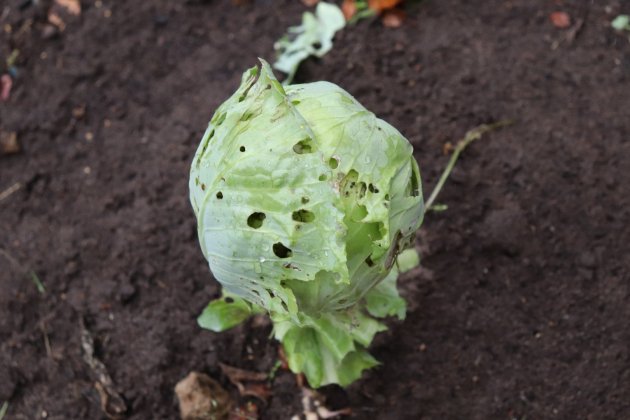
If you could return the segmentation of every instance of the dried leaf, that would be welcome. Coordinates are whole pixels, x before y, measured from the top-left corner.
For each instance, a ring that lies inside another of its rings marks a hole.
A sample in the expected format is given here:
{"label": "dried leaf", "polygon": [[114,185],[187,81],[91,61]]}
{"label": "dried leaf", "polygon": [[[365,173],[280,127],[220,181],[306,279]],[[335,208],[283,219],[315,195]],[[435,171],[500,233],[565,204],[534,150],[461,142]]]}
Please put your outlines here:
{"label": "dried leaf", "polygon": [[552,12],[549,17],[552,23],[555,27],[560,29],[564,29],[568,28],[571,24],[571,20],[568,14],[564,12]]}
{"label": "dried leaf", "polygon": [[393,8],[402,2],[402,0],[368,0],[368,7],[378,13]]}
{"label": "dried leaf", "polygon": [[237,407],[237,409],[231,412],[230,415],[229,420],[257,420],[259,417],[259,409],[257,405],[250,401],[241,406]]}
{"label": "dried leaf", "polygon": [[346,20],[347,21],[348,21],[355,15],[357,11],[357,7],[355,1],[356,0],[344,0],[341,7],[344,16]]}
{"label": "dried leaf", "polygon": [[223,389],[219,383],[207,375],[193,371],[185,378],[176,384],[175,390],[179,403],[181,418],[185,420],[210,419],[226,419],[233,405],[228,393]]}
{"label": "dried leaf", "polygon": [[382,22],[385,27],[393,28],[397,28],[402,25],[405,18],[405,13],[401,10],[395,9],[393,10],[389,10],[384,13],[382,18]]}
{"label": "dried leaf", "polygon": [[81,14],[81,5],[79,1],[80,0],[55,0],[55,4],[59,5],[60,7],[64,9],[69,13],[73,15],[77,16]]}
{"label": "dried leaf", "polygon": [[228,377],[229,381],[239,389],[239,393],[243,396],[251,396],[257,398],[266,404],[272,393],[268,383],[268,373],[248,371],[220,363],[219,365],[223,373]]}

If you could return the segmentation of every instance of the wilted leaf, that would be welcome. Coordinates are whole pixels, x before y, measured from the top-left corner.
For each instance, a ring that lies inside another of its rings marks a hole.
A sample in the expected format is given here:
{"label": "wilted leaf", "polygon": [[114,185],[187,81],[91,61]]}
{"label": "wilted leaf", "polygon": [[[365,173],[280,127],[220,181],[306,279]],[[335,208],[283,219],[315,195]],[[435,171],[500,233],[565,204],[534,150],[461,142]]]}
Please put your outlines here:
{"label": "wilted leaf", "polygon": [[268,373],[248,371],[220,363],[220,367],[223,373],[227,376],[231,383],[235,385],[242,396],[250,396],[255,397],[265,403],[272,394],[271,390],[268,384]]}
{"label": "wilted leaf", "polygon": [[193,371],[184,379],[177,383],[175,390],[179,403],[181,419],[186,420],[209,419],[226,419],[233,404],[227,392],[222,388],[220,384],[207,375]]}
{"label": "wilted leaf", "polygon": [[341,7],[344,16],[347,22],[348,21],[357,13],[357,7],[355,1],[356,0],[344,0]]}
{"label": "wilted leaf", "polygon": [[339,7],[334,4],[323,2],[319,2],[314,14],[306,11],[303,15],[301,25],[289,28],[288,33],[273,46],[278,53],[278,58],[274,64],[275,68],[287,74],[287,78],[284,83],[287,84],[291,82],[300,63],[310,56],[323,57],[332,47],[332,41],[336,32],[344,27],[346,22],[343,13]]}
{"label": "wilted leaf", "polygon": [[369,0],[368,4],[369,8],[379,13],[386,10],[394,8],[396,6],[402,2],[402,0]]}

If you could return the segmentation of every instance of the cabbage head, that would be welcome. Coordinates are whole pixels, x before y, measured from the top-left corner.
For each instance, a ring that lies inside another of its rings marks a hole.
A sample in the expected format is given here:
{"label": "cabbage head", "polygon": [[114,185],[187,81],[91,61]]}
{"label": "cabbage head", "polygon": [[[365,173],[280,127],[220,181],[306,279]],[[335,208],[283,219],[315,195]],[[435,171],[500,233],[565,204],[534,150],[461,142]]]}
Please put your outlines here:
{"label": "cabbage head", "polygon": [[320,82],[282,86],[275,78],[268,64],[262,60],[262,66],[247,70],[237,91],[216,110],[196,152],[190,172],[190,199],[197,218],[200,244],[214,277],[223,285],[223,296],[209,304],[199,319],[200,325],[215,331],[222,331],[239,323],[255,312],[267,312],[273,320],[275,337],[282,342],[290,369],[305,374],[312,387],[335,383],[346,386],[360,377],[362,370],[379,364],[366,350],[376,333],[387,328],[376,319],[394,315],[404,319],[405,303],[396,290],[400,253],[413,244],[414,236],[422,221],[424,210],[419,171],[410,143],[393,127],[375,116],[344,90],[332,83]]}

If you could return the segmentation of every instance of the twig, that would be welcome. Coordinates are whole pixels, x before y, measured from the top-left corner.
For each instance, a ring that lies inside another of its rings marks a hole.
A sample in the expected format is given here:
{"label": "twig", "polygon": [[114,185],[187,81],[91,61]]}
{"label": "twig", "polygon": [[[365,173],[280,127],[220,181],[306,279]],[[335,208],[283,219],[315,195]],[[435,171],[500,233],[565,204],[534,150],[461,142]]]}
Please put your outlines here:
{"label": "twig", "polygon": [[0,202],[4,200],[17,191],[21,188],[21,183],[17,182],[10,187],[0,193]]}
{"label": "twig", "polygon": [[3,420],[6,415],[6,414],[8,411],[9,406],[9,402],[7,401],[5,401],[0,408],[0,420]]}
{"label": "twig", "polygon": [[40,325],[40,329],[42,333],[43,334],[45,347],[47,354],[50,358],[54,358],[53,355],[52,349],[45,324],[43,323],[41,324]]}
{"label": "twig", "polygon": [[114,384],[105,366],[99,359],[94,356],[94,341],[89,331],[88,331],[82,318],[80,318],[80,322],[81,344],[84,351],[84,360],[98,379],[95,383],[95,387],[99,394],[101,402],[101,408],[107,417],[111,419],[119,419],[128,410],[125,402],[121,395],[116,390]]}
{"label": "twig", "polygon": [[490,124],[484,124],[468,131],[462,140],[460,140],[455,147],[452,155],[447,165],[428,199],[425,203],[425,208],[429,211],[452,171],[459,156],[464,149],[472,142],[481,138],[486,133],[513,124],[513,120],[505,120]]}

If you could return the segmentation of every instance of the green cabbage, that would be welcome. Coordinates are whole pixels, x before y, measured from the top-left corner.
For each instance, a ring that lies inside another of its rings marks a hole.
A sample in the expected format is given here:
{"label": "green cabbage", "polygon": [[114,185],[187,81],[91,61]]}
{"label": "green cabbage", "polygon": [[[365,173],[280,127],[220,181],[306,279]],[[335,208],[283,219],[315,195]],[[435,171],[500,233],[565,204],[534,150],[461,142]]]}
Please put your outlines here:
{"label": "green cabbage", "polygon": [[282,87],[265,61],[260,68],[254,67],[244,73],[240,87],[214,114],[193,160],[190,176],[190,199],[197,218],[200,244],[214,277],[223,285],[224,296],[209,305],[199,319],[199,324],[216,332],[232,327],[255,312],[268,312],[274,324],[274,336],[283,343],[290,368],[295,372],[303,372],[313,387],[336,383],[346,386],[358,378],[363,370],[378,363],[366,350],[376,333],[386,328],[376,318],[395,315],[404,319],[405,303],[396,290],[397,256],[411,245],[424,213],[419,170],[409,142],[392,126],[377,118],[340,87],[326,81]]}

